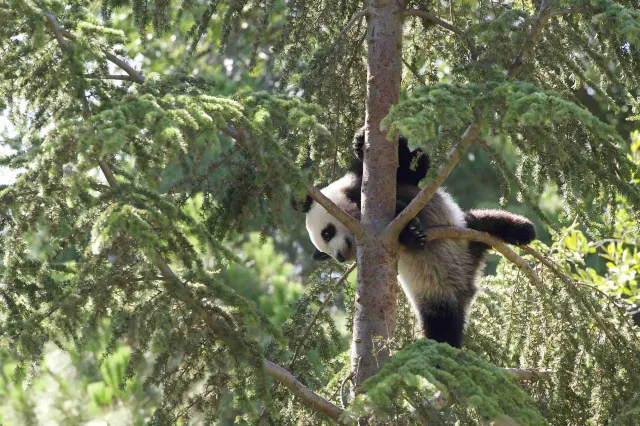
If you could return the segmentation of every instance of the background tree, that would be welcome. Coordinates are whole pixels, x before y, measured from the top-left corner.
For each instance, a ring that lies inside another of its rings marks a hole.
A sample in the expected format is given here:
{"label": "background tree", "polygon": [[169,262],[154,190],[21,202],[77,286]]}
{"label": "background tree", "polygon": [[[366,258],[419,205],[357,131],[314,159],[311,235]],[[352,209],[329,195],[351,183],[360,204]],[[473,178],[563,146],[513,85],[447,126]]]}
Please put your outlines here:
{"label": "background tree", "polygon": [[[24,172],[0,193],[0,242],[3,304],[0,313],[4,371],[2,398],[11,393],[31,422],[33,401],[15,389],[41,366],[46,342],[54,342],[68,353],[85,353],[96,338],[91,397],[95,407],[147,396],[139,418],[161,424],[176,422],[316,423],[340,417],[344,423],[360,415],[392,423],[477,422],[508,416],[522,424],[632,423],[636,412],[638,338],[615,297],[618,292],[634,300],[637,265],[637,143],[629,150],[622,118],[636,107],[638,67],[633,58],[639,38],[638,13],[632,2],[451,3],[434,5],[424,2],[239,2],[13,2],[0,4],[1,105],[16,131],[3,142],[17,150],[0,164]],[[503,182],[503,201],[511,200],[511,189],[547,223],[554,223],[538,208],[538,194],[559,192],[565,219],[575,220],[594,236],[615,236],[615,242],[590,245],[579,231],[553,232],[555,245],[524,250],[528,259],[540,262],[535,271],[513,250],[479,233],[433,229],[428,237],[481,239],[490,243],[512,262],[503,262],[477,302],[464,352],[423,341],[409,346],[415,327],[403,299],[395,310],[395,236],[420,201],[424,204],[473,142],[476,150]],[[274,246],[287,246],[290,259],[297,260],[289,219],[287,184],[326,203],[306,181],[311,174],[317,184],[336,175],[350,157],[349,141],[367,106],[367,136],[363,218],[362,225],[326,205],[359,233],[359,286],[356,291],[331,269],[317,271],[302,297],[291,280],[291,267],[269,252],[272,243],[240,236],[253,229],[275,236]],[[419,201],[393,222],[395,144],[387,142],[401,132],[429,150],[434,167]],[[350,353],[328,306],[339,292],[354,343]],[[343,412],[345,394],[377,370],[385,355],[396,354],[376,377],[358,387],[361,396]],[[582,264],[594,247],[606,247],[607,267],[596,270]],[[547,379],[515,387],[511,378],[535,375],[495,367],[532,368]],[[370,308],[384,306],[385,316],[374,317]]]}

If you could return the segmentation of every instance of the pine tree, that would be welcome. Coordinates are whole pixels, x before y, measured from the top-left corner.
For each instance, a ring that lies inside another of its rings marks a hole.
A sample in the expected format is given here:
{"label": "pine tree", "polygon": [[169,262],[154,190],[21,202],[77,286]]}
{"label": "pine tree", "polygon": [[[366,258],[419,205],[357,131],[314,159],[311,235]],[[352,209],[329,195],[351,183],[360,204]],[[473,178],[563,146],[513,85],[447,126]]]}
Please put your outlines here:
{"label": "pine tree", "polygon": [[[0,165],[23,171],[15,183],[0,189],[1,345],[20,361],[15,376],[24,376],[40,363],[45,342],[81,348],[109,317],[112,331],[105,358],[126,338],[134,347],[121,380],[123,389],[150,351],[155,357],[144,386],[159,386],[164,394],[151,422],[158,424],[218,421],[222,409],[231,409],[239,423],[304,424],[363,421],[397,424],[477,424],[497,420],[528,424],[634,424],[639,409],[638,334],[616,302],[586,286],[579,265],[563,247],[566,236],[558,232],[555,246],[513,249],[486,234],[460,229],[429,230],[428,238],[460,238],[486,242],[505,257],[497,277],[484,280],[490,289],[479,297],[464,351],[413,338],[411,316],[396,289],[397,235],[443,182],[472,143],[487,153],[504,182],[505,198],[515,188],[519,198],[536,210],[536,195],[547,185],[555,185],[565,201],[565,214],[597,237],[621,226],[615,211],[621,205],[637,226],[640,203],[638,161],[614,127],[593,115],[575,93],[584,85],[605,108],[637,119],[639,8],[634,1],[457,2],[328,0],[168,2],[14,0],[0,4],[0,108],[16,127],[18,135],[5,139],[17,152],[0,160]],[[228,271],[239,260],[228,244],[234,235],[258,227],[264,236],[284,227],[290,187],[298,197],[306,192],[355,233],[358,247],[358,285],[353,295],[347,281],[348,271],[319,270],[306,294],[291,306],[292,318],[279,328],[251,301],[238,294]],[[234,46],[244,18],[251,22],[250,66],[261,67],[260,52],[272,49],[277,60],[275,92],[239,90],[229,96],[223,84],[189,72],[194,61]],[[313,186],[331,179],[350,159],[348,140],[364,118],[366,133],[362,221],[342,212]],[[433,165],[421,194],[395,219],[395,173],[399,132],[429,151]],[[148,41],[175,29],[183,66],[165,74],[138,66],[122,27]],[[340,352],[339,333],[326,308],[340,290],[345,293],[353,334],[351,352]],[[510,170],[500,151],[508,143],[518,154],[518,169]],[[435,67],[437,59],[448,65],[446,82]],[[265,47],[265,36],[276,31],[276,44]],[[124,24],[115,15],[126,9],[132,18]],[[344,404],[345,386],[352,391],[352,404]]]}

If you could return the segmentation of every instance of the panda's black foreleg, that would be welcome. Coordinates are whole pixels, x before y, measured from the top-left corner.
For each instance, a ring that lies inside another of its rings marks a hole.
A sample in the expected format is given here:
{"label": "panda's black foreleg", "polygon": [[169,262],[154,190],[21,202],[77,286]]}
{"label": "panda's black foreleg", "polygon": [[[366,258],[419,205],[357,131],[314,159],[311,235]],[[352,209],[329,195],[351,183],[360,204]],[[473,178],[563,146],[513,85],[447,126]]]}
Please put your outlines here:
{"label": "panda's black foreleg", "polygon": [[[426,244],[426,237],[423,229],[418,219],[414,217],[401,232],[399,236],[399,240],[401,244],[411,250],[423,250]],[[406,207],[406,204],[402,202],[396,202],[396,216]]]}
{"label": "panda's black foreleg", "polygon": [[423,331],[426,337],[442,343],[447,343],[453,347],[460,348],[462,344],[464,326],[465,322],[465,313],[461,306],[456,303],[441,301],[424,301],[420,309]]}

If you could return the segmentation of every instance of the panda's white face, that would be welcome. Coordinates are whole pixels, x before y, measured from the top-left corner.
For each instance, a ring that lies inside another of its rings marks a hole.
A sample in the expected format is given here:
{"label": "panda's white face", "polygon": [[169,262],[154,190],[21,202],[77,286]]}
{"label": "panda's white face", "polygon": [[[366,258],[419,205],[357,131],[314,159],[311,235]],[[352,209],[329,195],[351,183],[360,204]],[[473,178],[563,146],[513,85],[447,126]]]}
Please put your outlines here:
{"label": "panda's white face", "polygon": [[[355,239],[352,233],[341,223],[330,214],[321,206],[317,202],[313,202],[309,210],[306,215],[306,227],[311,240],[318,250],[332,257],[341,262],[355,259],[356,251]],[[346,196],[345,189],[353,184],[354,175],[348,175],[338,180],[320,191],[338,206],[348,213],[359,219],[359,209],[357,205]]]}

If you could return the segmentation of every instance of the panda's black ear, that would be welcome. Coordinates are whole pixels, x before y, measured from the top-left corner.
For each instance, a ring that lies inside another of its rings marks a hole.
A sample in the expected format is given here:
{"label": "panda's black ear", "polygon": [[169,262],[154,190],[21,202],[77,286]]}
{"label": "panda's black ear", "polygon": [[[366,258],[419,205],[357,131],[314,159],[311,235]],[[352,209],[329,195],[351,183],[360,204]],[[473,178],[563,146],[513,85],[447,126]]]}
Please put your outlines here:
{"label": "panda's black ear", "polygon": [[291,198],[291,203],[294,209],[298,211],[303,213],[307,213],[309,210],[313,202],[313,200],[308,194],[305,199],[302,201],[296,200],[295,196]]}
{"label": "panda's black ear", "polygon": [[323,261],[329,259],[330,257],[328,254],[320,251],[316,248],[312,256],[314,260]]}

